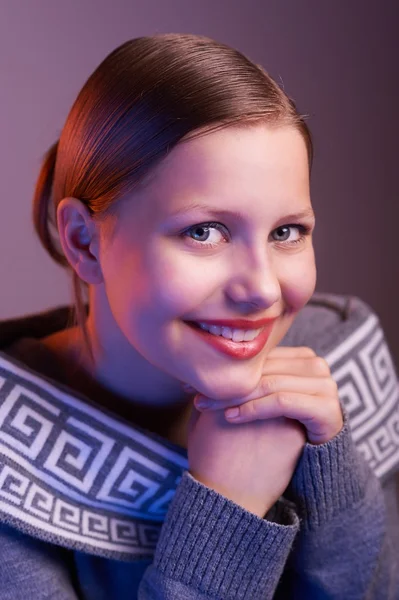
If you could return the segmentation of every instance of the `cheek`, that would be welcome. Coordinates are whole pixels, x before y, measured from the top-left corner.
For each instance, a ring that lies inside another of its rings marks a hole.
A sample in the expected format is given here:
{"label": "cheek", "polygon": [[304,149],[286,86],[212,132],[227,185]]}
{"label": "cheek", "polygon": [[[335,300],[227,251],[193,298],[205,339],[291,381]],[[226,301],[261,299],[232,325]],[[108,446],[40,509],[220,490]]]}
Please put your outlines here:
{"label": "cheek", "polygon": [[208,264],[189,255],[173,256],[168,257],[164,252],[162,260],[153,265],[153,293],[169,312],[171,317],[190,313],[203,304],[214,292],[220,282],[220,277],[215,267],[215,263],[210,260]]}
{"label": "cheek", "polygon": [[129,244],[125,237],[120,235],[111,246],[106,247],[101,257],[101,265],[103,274],[105,293],[111,312],[119,324],[124,323],[124,327],[138,317],[145,307],[151,305],[153,298],[151,291],[151,270],[143,263],[143,255],[140,249]]}
{"label": "cheek", "polygon": [[316,268],[313,250],[302,256],[298,255],[298,260],[292,260],[285,267],[282,272],[280,282],[285,304],[290,312],[296,313],[304,307],[314,293],[316,284]]}

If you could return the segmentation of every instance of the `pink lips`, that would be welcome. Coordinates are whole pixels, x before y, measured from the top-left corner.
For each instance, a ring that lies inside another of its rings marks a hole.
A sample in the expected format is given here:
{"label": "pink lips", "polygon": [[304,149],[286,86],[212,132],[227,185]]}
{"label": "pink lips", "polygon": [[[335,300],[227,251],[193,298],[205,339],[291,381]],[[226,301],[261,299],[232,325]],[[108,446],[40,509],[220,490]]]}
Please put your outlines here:
{"label": "pink lips", "polygon": [[[235,342],[222,336],[218,336],[210,333],[200,328],[200,326],[192,322],[186,322],[202,339],[219,351],[227,355],[237,359],[249,359],[254,357],[261,352],[267,341],[271,333],[275,320],[268,319],[267,323],[259,334],[254,340],[245,342]],[[263,326],[253,327],[239,327],[243,329],[255,329]],[[203,323],[216,324],[216,322],[209,323],[208,321],[200,321]],[[252,324],[260,322],[252,321]],[[240,321],[233,321],[236,323]]]}

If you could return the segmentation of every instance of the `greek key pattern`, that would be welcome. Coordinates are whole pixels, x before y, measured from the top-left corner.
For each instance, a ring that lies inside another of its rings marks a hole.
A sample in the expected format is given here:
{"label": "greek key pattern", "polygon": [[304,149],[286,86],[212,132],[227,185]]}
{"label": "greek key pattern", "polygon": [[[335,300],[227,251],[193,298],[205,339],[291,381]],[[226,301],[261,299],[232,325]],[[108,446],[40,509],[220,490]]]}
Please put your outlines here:
{"label": "greek key pattern", "polygon": [[110,556],[151,558],[154,552],[164,518],[184,470],[188,468],[187,456],[162,440],[124,423],[83,402],[0,356],[0,510],[23,529],[24,524],[39,531],[41,537],[75,548]]}
{"label": "greek key pattern", "polygon": [[357,447],[378,477],[385,478],[399,463],[399,388],[394,365],[381,328],[376,316],[373,314],[341,344],[325,357],[330,367],[333,376],[338,385],[340,398],[348,413],[353,438]]}
{"label": "greek key pattern", "polygon": [[[44,379],[18,366],[4,355],[0,355],[0,512],[5,520],[24,530],[37,532],[38,537],[67,547],[113,558],[152,558],[164,518],[184,470],[189,467],[186,452],[154,435],[124,423],[52,385]],[[399,394],[396,373],[377,318],[372,314],[357,330],[325,357],[338,384],[340,397],[349,415],[352,435],[357,447],[378,477],[383,478],[399,465]]]}

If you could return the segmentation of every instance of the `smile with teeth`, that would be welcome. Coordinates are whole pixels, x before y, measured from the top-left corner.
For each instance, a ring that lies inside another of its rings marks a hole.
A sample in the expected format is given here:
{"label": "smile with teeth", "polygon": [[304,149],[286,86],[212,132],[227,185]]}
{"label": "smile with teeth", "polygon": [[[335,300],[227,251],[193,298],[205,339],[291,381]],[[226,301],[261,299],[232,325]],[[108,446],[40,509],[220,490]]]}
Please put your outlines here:
{"label": "smile with teeth", "polygon": [[259,335],[263,328],[252,330],[233,329],[229,327],[213,325],[209,325],[199,322],[195,324],[202,329],[216,336],[221,336],[234,342],[241,342],[252,341]]}

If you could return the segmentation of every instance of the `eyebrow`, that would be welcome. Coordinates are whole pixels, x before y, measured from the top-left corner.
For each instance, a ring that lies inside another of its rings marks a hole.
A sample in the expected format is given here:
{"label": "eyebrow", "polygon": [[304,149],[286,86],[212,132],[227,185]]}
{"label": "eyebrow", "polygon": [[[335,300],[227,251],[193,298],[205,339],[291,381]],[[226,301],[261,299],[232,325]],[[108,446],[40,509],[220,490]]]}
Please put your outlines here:
{"label": "eyebrow", "polygon": [[[172,217],[177,216],[184,215],[191,212],[200,211],[206,212],[215,217],[227,218],[231,217],[240,222],[245,221],[246,219],[243,213],[237,211],[233,211],[222,209],[215,209],[215,207],[210,205],[202,204],[196,203],[198,204],[193,204],[183,207],[172,213]],[[301,211],[284,216],[284,220],[289,221],[294,221],[308,218],[315,219],[315,214],[312,208],[308,208]]]}

